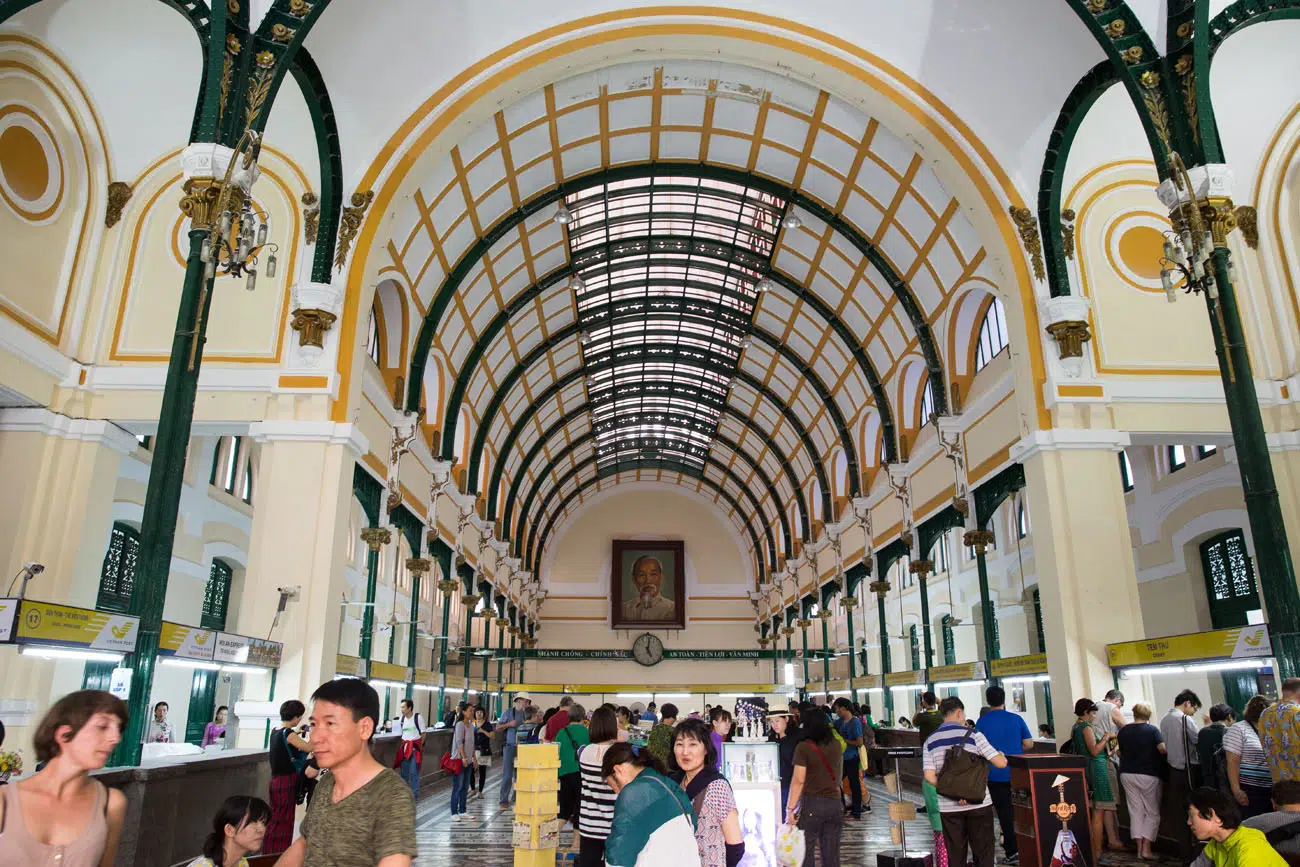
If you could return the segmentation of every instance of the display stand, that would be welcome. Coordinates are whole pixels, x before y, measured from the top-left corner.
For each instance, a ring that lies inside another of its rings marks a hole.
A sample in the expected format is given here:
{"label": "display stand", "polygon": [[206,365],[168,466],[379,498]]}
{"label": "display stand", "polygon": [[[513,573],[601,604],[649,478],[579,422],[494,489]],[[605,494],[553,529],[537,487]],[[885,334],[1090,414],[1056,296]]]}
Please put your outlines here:
{"label": "display stand", "polygon": [[780,804],[781,790],[779,771],[779,745],[754,736],[723,743],[722,767],[724,775],[731,784],[737,807],[745,849],[745,867],[777,867],[776,854],[776,840],[777,830],[783,819],[784,805]]}
{"label": "display stand", "polygon": [[1029,754],[1009,756],[1014,823],[1021,867],[1048,867],[1052,865],[1090,865],[1094,863],[1089,834],[1089,807],[1084,773],[1087,759],[1077,756]]}
{"label": "display stand", "polygon": [[557,744],[519,745],[516,760],[517,777],[515,787],[516,796],[512,840],[514,854],[513,867],[554,867],[562,822],[558,817],[558,789],[559,748]]}
{"label": "display stand", "polygon": [[869,758],[873,761],[880,759],[893,765],[895,780],[895,800],[889,803],[892,837],[901,847],[897,850],[891,850],[877,854],[877,867],[933,867],[933,855],[928,851],[908,850],[906,822],[916,820],[916,804],[904,798],[904,789],[900,766],[901,760],[921,758],[921,747],[897,747],[892,748],[873,748],[869,750]]}

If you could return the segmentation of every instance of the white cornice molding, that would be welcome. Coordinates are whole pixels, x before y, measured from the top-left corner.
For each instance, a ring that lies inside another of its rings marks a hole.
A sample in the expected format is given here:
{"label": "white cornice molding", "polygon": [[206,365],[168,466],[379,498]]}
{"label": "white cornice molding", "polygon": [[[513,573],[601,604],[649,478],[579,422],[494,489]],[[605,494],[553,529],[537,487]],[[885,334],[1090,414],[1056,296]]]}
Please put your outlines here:
{"label": "white cornice molding", "polygon": [[1279,453],[1283,452],[1300,451],[1300,431],[1285,431],[1265,434],[1269,451]]}
{"label": "white cornice molding", "polygon": [[[61,353],[54,347],[39,338],[8,317],[0,317],[0,349],[8,352],[22,361],[30,364],[64,384],[74,384],[78,381],[81,368],[79,363]],[[27,395],[38,399],[43,396]],[[40,401],[45,402],[48,398]]]}
{"label": "white cornice molding", "polygon": [[366,454],[369,448],[368,439],[357,425],[313,420],[269,420],[249,424],[249,436],[259,443],[290,442],[314,442],[345,445],[356,459]]}
{"label": "white cornice molding", "polygon": [[42,407],[0,409],[0,431],[37,433],[69,440],[95,443],[106,446],[122,454],[133,454],[140,445],[134,435],[110,421],[97,419],[76,419],[56,413]]}
{"label": "white cornice molding", "polygon": [[1130,438],[1127,432],[1109,430],[1056,428],[1031,432],[1010,448],[1010,457],[1014,462],[1023,463],[1042,451],[1085,450],[1106,450],[1118,452],[1130,445]]}

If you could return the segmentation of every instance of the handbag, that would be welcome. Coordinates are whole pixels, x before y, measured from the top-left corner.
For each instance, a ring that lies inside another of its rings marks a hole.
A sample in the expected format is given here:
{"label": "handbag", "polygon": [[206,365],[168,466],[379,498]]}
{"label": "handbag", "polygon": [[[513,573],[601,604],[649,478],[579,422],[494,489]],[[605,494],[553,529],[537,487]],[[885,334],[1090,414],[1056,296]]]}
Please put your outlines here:
{"label": "handbag", "polygon": [[989,765],[983,756],[969,752],[964,748],[975,732],[969,728],[960,744],[947,750],[943,766],[938,773],[935,787],[938,793],[954,800],[965,801],[969,804],[980,804],[986,797]]}
{"label": "handbag", "polygon": [[804,831],[796,825],[788,824],[781,824],[778,829],[775,846],[777,863],[783,867],[800,867],[804,862],[806,846]]}
{"label": "handbag", "polygon": [[441,769],[454,776],[460,774],[463,770],[463,761],[459,758],[453,758],[450,752],[446,752],[440,760],[439,766]]}

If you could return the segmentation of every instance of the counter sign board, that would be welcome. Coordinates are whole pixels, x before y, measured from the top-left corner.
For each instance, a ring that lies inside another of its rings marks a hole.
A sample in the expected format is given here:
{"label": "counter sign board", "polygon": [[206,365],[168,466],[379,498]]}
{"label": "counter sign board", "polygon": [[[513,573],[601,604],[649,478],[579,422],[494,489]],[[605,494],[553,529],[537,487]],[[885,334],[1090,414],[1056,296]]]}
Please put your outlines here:
{"label": "counter sign board", "polygon": [[11,640],[13,632],[13,627],[20,600],[12,598],[0,599],[0,642],[7,642]]}
{"label": "counter sign board", "polygon": [[1231,659],[1263,659],[1273,655],[1267,624],[1253,624],[1240,627],[1107,645],[1108,662],[1113,667],[1177,663]]}
{"label": "counter sign board", "polygon": [[207,661],[213,660],[217,633],[211,630],[205,630],[164,621],[161,628],[158,652],[160,656]]}
{"label": "counter sign board", "polygon": [[91,609],[23,600],[14,630],[14,638],[20,642],[83,648],[123,653],[134,652],[139,629],[139,618]]}

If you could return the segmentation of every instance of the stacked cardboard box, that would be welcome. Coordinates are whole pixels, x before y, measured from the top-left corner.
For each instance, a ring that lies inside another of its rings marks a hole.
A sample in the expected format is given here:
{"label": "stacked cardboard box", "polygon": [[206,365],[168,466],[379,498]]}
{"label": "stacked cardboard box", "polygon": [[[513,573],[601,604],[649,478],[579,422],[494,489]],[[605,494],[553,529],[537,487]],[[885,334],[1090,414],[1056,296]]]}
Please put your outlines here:
{"label": "stacked cardboard box", "polygon": [[563,823],[558,817],[558,790],[559,748],[556,744],[519,745],[516,763],[516,798],[513,831],[514,867],[554,867],[560,832]]}

